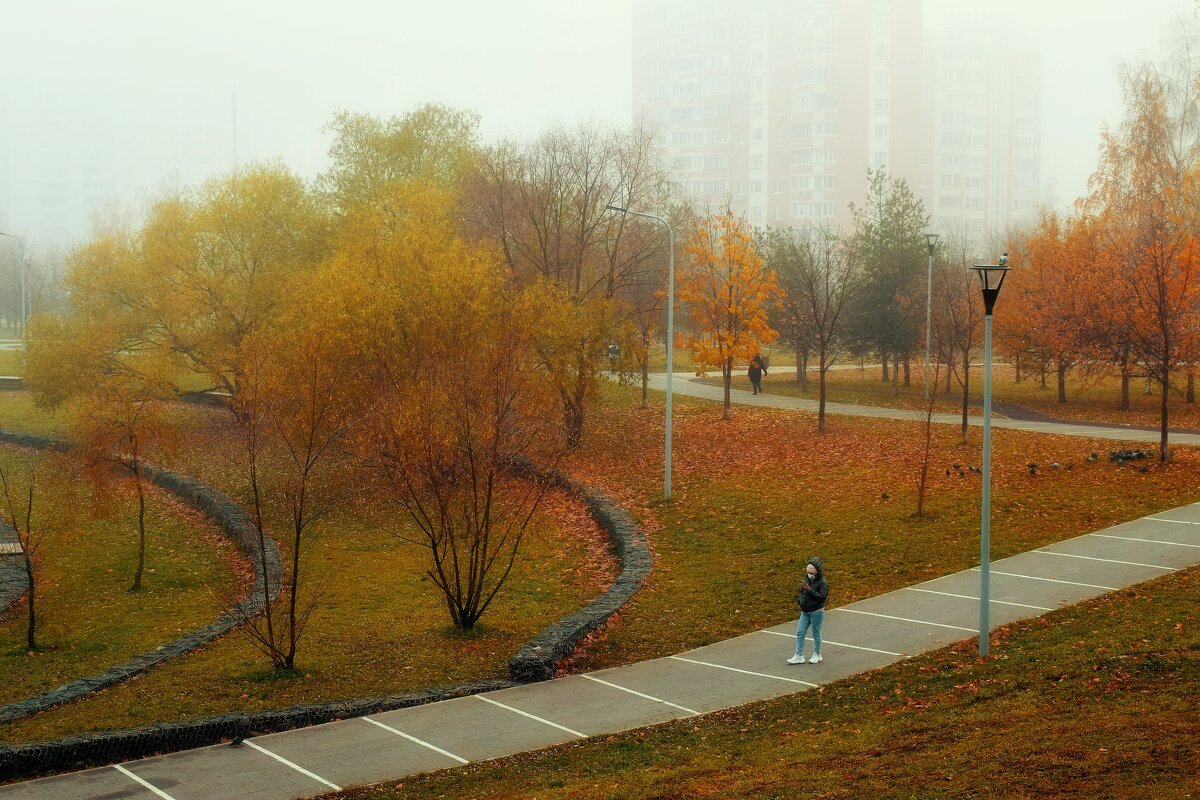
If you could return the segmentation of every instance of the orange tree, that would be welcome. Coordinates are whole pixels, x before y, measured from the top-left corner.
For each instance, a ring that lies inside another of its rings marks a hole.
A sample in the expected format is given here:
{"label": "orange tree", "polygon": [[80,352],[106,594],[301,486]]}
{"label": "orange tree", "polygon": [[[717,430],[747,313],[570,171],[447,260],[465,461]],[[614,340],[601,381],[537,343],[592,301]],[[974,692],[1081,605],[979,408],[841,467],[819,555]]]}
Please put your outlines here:
{"label": "orange tree", "polygon": [[1192,123],[1200,104],[1188,88],[1195,85],[1195,74],[1181,86],[1178,77],[1146,64],[1125,75],[1126,116],[1119,129],[1104,136],[1100,162],[1086,207],[1102,239],[1110,281],[1125,317],[1124,328],[1147,371],[1161,387],[1159,460],[1168,460],[1169,395],[1173,376],[1193,363],[1197,350],[1194,329],[1200,301],[1200,251],[1195,236],[1194,185],[1195,153],[1200,146]]}
{"label": "orange tree", "polygon": [[761,345],[773,341],[779,334],[768,325],[768,308],[777,304],[782,292],[776,276],[756,250],[750,228],[744,219],[727,211],[701,219],[685,250],[689,258],[680,274],[680,299],[687,305],[697,331],[680,335],[681,344],[689,349],[700,368],[721,368],[724,385],[724,419],[730,419],[730,392],[734,359],[748,359],[758,352]]}

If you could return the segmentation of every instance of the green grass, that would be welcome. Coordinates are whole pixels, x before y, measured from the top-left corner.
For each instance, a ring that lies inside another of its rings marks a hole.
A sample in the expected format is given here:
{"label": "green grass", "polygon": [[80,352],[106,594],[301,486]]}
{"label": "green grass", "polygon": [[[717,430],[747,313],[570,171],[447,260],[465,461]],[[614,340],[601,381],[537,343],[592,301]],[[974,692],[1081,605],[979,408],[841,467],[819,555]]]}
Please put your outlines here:
{"label": "green grass", "polygon": [[0,447],[0,461],[16,494],[25,490],[31,470],[38,469],[33,525],[45,535],[37,556],[38,651],[31,653],[26,648],[26,604],[21,602],[0,619],[0,704],[22,699],[73,679],[98,672],[207,623],[216,617],[208,587],[219,581],[235,563],[234,549],[206,519],[156,490],[148,499],[146,565],[142,592],[128,593],[136,565],[136,503],[128,489],[111,500],[101,515],[71,470],[42,460],[42,456],[11,447]]}
{"label": "green grass", "polygon": [[24,374],[24,353],[20,351],[8,350],[0,350],[0,375],[9,376],[20,376]]}
{"label": "green grass", "polygon": [[980,663],[971,641],[801,694],[595,740],[405,779],[405,783],[341,793],[345,798],[535,798],[539,800],[722,797],[753,798],[933,798],[1056,797],[1184,798],[1200,793],[1200,762],[1195,757],[1200,728],[1194,705],[1200,673],[1200,570],[1193,569],[1007,627],[992,635],[992,659]]}

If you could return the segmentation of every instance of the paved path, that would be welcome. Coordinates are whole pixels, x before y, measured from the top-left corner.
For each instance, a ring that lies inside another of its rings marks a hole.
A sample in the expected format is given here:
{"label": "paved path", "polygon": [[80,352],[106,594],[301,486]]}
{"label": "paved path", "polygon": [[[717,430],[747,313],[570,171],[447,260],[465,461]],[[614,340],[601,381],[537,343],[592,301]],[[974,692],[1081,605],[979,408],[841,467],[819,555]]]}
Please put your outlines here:
{"label": "paved path", "polygon": [[[1130,442],[1159,442],[1159,431],[1115,425],[1076,423],[1061,421],[1028,421],[993,417],[992,425],[994,429],[1009,429]],[[815,400],[769,393],[756,395],[749,391],[734,389],[730,391],[732,403],[789,410],[801,410],[817,413],[819,403]],[[924,421],[925,413],[917,410],[868,406],[826,402],[826,414],[913,421]],[[673,394],[723,401],[723,387],[694,381],[694,373],[674,373]],[[1169,441],[1174,445],[1200,445],[1200,434],[1172,433]],[[935,413],[933,422],[954,425],[961,425],[961,414]],[[666,373],[656,373],[649,376],[648,387],[660,391],[665,390]],[[968,425],[983,426],[983,416],[968,416]]]}
{"label": "paved path", "polygon": [[[978,635],[978,567],[833,609],[826,616],[824,660],[821,664],[787,665],[794,646],[792,621],[673,656],[450,701],[253,738],[238,747],[214,746],[1,787],[0,800],[35,798],[127,798],[153,800],[279,800],[314,796],[332,789],[387,780],[648,725],[807,690]],[[1200,503],[1167,511],[993,562],[990,620],[999,626],[1110,592],[1200,563]],[[1011,427],[1120,439],[1087,426],[1024,427]],[[804,408],[804,401],[767,395],[749,402],[781,408]],[[883,410],[839,406],[859,416],[896,416]],[[714,389],[680,381],[692,394]]]}

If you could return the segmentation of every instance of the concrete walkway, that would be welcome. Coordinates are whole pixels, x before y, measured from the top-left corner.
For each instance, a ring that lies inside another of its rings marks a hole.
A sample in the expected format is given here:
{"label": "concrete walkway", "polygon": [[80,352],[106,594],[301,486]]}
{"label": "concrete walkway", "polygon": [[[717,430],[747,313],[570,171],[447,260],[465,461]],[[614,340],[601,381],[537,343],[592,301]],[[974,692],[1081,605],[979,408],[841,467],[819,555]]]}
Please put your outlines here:
{"label": "concrete walkway", "polygon": [[[1113,425],[1063,422],[1026,421],[993,417],[992,425],[994,429],[1008,429],[1120,441],[1158,443],[1159,431]],[[815,400],[769,393],[756,395],[749,391],[732,389],[731,400],[735,404],[789,410],[799,410],[817,413],[819,404]],[[826,402],[826,414],[923,422],[926,414],[917,410],[867,406]],[[701,398],[723,403],[723,387],[698,382],[692,372],[680,373],[676,372],[673,377],[672,394]],[[1200,434],[1172,433],[1169,438],[1172,445],[1200,445]],[[961,414],[935,413],[932,420],[937,424],[961,425]],[[652,390],[665,391],[666,373],[654,373],[649,376],[648,385]],[[968,416],[968,425],[983,426],[983,416]]]}
{"label": "concrete walkway", "polygon": [[[806,690],[976,636],[979,617],[978,567],[833,609],[825,617],[823,663],[791,666],[784,662],[794,652],[793,621],[669,657],[450,701],[254,738],[239,746],[214,746],[2,787],[0,800],[35,798],[123,798],[171,800],[279,800],[312,796],[343,787],[378,782],[653,724]],[[997,627],[1173,572],[1200,563],[1200,504],[1181,507],[993,562],[990,620]],[[779,408],[803,408],[804,401],[767,395],[749,402]],[[1112,438],[1087,426],[1048,426],[1052,432]],[[894,411],[841,406],[860,416],[896,416]],[[699,393],[721,390],[680,380],[677,385]],[[831,576],[836,600],[836,569]]]}

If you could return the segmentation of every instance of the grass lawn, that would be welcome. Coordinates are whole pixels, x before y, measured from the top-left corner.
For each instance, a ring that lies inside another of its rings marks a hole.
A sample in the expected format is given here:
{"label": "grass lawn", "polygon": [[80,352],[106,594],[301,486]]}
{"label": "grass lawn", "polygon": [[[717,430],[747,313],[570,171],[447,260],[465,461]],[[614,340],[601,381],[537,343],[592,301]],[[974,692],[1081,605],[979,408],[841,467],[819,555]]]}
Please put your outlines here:
{"label": "grass lawn", "polygon": [[[645,410],[636,407],[638,391],[608,385],[605,404],[595,410],[583,450],[566,461],[567,468],[616,494],[643,520],[656,553],[655,569],[644,589],[622,610],[620,622],[595,637],[575,660],[576,668],[593,669],[670,654],[794,618],[791,598],[804,562],[812,555],[823,555],[835,585],[834,604],[842,604],[973,566],[978,560],[979,475],[959,476],[952,464],[978,465],[981,431],[973,428],[969,445],[960,444],[955,426],[936,426],[925,516],[914,517],[921,440],[921,424],[831,416],[827,434],[817,435],[815,414],[735,407],[732,421],[722,422],[719,404],[683,397],[675,398],[673,502],[662,504],[662,395]],[[998,558],[1200,499],[1200,452],[1184,448],[1169,466],[1151,466],[1145,474],[1101,461],[1085,464],[1090,451],[1105,453],[1119,444],[996,429],[993,433],[992,554]],[[1072,470],[1044,470],[1031,477],[1025,465],[1029,462],[1075,464]]]}
{"label": "grass lawn", "polygon": [[[425,553],[398,541],[389,532],[410,525],[402,514],[359,509],[330,516],[313,529],[301,570],[312,577],[307,586],[321,597],[299,650],[297,672],[276,677],[266,660],[242,637],[235,634],[160,667],[127,684],[35,717],[0,727],[0,739],[14,741],[42,740],[85,730],[126,727],[245,709],[276,708],[302,703],[409,691],[429,686],[507,676],[507,660],[526,641],[551,622],[591,600],[615,578],[615,565],[605,537],[580,503],[552,493],[536,516],[514,573],[475,633],[467,636],[452,630],[439,593],[425,574]],[[155,459],[213,484],[238,499],[244,491],[230,455],[215,443],[211,421],[223,419],[222,413],[188,409],[194,427],[182,436],[188,446],[172,459]],[[199,605],[210,619],[220,612],[214,597],[206,592]],[[282,509],[271,509],[267,523],[275,531],[285,530]]]}
{"label": "grass lawn", "polygon": [[[148,499],[146,564],[142,592],[129,594],[137,555],[136,503],[130,490],[108,502],[102,516],[75,478],[49,462],[38,469],[33,525],[45,533],[37,561],[38,652],[26,650],[26,602],[20,602],[0,618],[0,704],[16,701],[82,676],[96,673],[211,621],[217,615],[208,588],[233,571],[245,574],[250,568],[208,520],[163,492],[153,489]],[[6,446],[0,448],[0,461],[16,494],[25,491],[33,464],[43,460],[42,455]]]}
{"label": "grass lawn", "polygon": [[[642,520],[656,554],[655,569],[645,589],[575,657],[573,668],[592,669],[669,654],[792,618],[794,586],[802,564],[814,553],[826,557],[837,605],[971,566],[977,558],[979,477],[946,473],[952,463],[977,464],[980,432],[962,446],[953,427],[937,427],[926,515],[914,517],[920,426],[914,423],[833,417],[827,435],[817,435],[814,415],[737,407],[732,422],[722,422],[718,405],[688,398],[676,399],[674,502],[661,503],[662,403],[640,410],[637,389],[605,385],[590,418],[584,447],[565,461],[564,468],[611,491]],[[432,585],[422,579],[422,554],[397,544],[387,532],[404,521],[381,511],[332,517],[313,533],[304,569],[319,576],[324,608],[314,617],[296,675],[275,679],[246,642],[235,636],[87,701],[0,729],[0,738],[27,741],[83,730],[189,717],[237,708],[268,708],[504,675],[506,660],[518,645],[548,622],[593,597],[606,583],[613,567],[600,537],[577,506],[559,499],[538,520],[519,572],[474,637],[453,634]],[[1116,444],[1011,431],[994,432],[993,555],[1000,557],[1200,498],[1200,453],[1185,449],[1172,464],[1142,473],[1107,463],[1083,464],[1088,452]],[[177,466],[240,497],[243,492],[230,458],[208,445],[181,453]],[[1076,463],[1075,469],[1028,476],[1026,461]],[[199,429],[184,440],[205,443]]]}
{"label": "grass lawn", "polygon": [[345,792],[336,796],[363,800],[445,798],[536,798],[540,800],[723,797],[752,798],[926,798],[1057,797],[1184,798],[1200,794],[1200,721],[1194,708],[1200,673],[1200,570],[1192,569],[994,632],[991,659],[981,664],[972,641],[800,694],[651,728],[407,779],[404,784]]}
{"label": "grass lawn", "polygon": [[0,350],[0,375],[9,376],[19,376],[24,374],[24,354],[22,351],[10,350]]}

